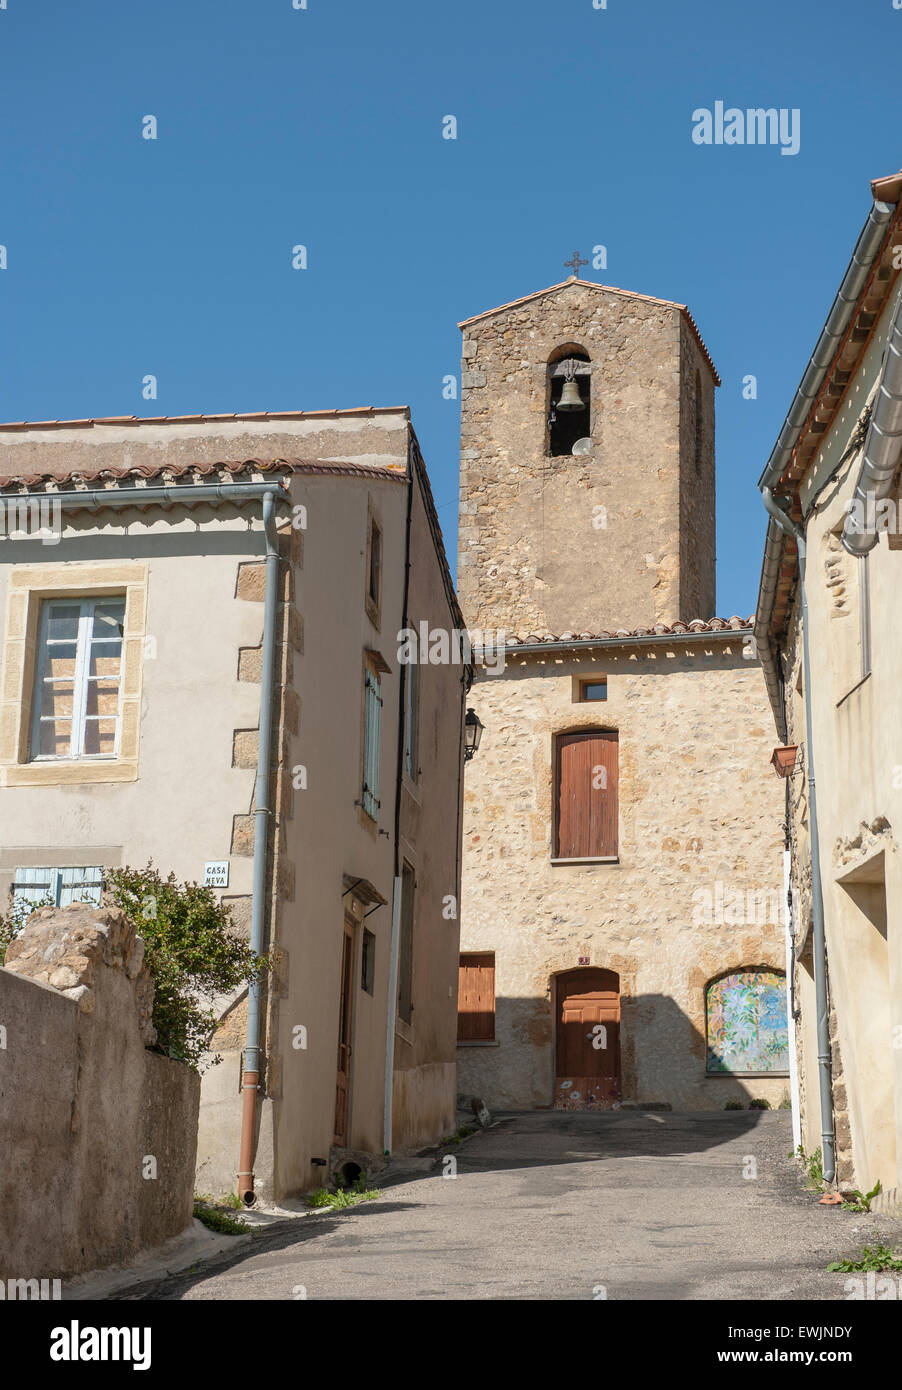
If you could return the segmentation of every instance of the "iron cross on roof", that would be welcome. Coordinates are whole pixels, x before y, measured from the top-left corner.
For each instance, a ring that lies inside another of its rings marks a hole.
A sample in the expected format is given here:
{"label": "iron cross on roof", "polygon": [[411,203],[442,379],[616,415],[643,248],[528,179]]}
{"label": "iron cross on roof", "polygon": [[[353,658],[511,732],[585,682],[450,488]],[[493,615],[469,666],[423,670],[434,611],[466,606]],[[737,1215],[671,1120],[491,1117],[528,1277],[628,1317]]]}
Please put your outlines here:
{"label": "iron cross on roof", "polygon": [[574,276],[578,278],[579,271],[579,267],[585,265],[589,265],[589,260],[581,258],[578,251],[574,251],[572,258],[562,264],[566,267],[572,268]]}

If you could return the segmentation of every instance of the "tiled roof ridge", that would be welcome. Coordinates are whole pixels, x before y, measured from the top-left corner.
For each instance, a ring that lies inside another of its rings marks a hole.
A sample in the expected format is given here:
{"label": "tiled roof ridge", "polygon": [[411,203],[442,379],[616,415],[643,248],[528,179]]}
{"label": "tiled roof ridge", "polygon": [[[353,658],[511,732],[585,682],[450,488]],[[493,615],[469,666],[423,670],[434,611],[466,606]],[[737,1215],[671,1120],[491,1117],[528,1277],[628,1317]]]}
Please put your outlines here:
{"label": "tiled roof ridge", "polygon": [[462,330],[471,324],[491,315],[505,311],[571,285],[592,288],[662,306],[677,309],[684,315],[711,370],[717,385],[721,384],[720,377],[694,318],[687,304],[616,287],[571,276],[566,280],[481,312],[458,323],[458,328]]}
{"label": "tiled roof ridge", "polygon": [[178,416],[139,417],[131,415],[108,417],[93,417],[36,421],[0,422],[0,432],[55,428],[86,428],[97,425],[125,425],[211,423],[283,420],[388,414],[409,414],[409,406],[387,407],[366,406],[353,408],[300,411],[285,411],[207,414],[193,414]]}
{"label": "tiled roof ridge", "polygon": [[0,488],[7,489],[18,484],[28,490],[36,489],[53,490],[47,485],[55,485],[55,491],[65,484],[84,485],[101,481],[113,491],[116,484],[131,479],[147,481],[161,479],[184,480],[188,475],[207,479],[213,474],[232,477],[245,472],[311,474],[325,474],[398,479],[406,479],[406,461],[397,465],[367,465],[339,459],[305,459],[288,457],[267,460],[261,459],[202,461],[175,464],[170,461],[162,461],[158,464],[136,464],[118,468],[106,464],[93,469],[77,469],[65,474],[39,472],[26,474],[0,475]]}
{"label": "tiled roof ridge", "polygon": [[691,635],[722,631],[752,631],[754,622],[753,618],[744,618],[734,615],[727,619],[716,617],[706,620],[696,619],[689,622],[677,621],[670,625],[661,623],[632,629],[603,630],[593,633],[568,631],[558,635],[548,634],[531,634],[524,636],[508,634],[506,638],[506,646],[535,646],[573,641],[580,642],[611,640],[673,635]]}

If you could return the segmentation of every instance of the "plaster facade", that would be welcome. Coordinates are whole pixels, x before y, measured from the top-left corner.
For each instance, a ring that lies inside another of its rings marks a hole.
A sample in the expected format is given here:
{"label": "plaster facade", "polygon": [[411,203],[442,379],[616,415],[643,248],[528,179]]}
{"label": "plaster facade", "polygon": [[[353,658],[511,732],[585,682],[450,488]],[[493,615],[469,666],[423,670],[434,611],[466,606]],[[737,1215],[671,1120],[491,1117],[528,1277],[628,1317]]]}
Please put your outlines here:
{"label": "plaster facade", "polygon": [[[351,1058],[346,1146],[375,1160],[384,1152],[386,1029],[394,1026],[389,994],[398,796],[398,846],[417,874],[412,953],[414,1020],[397,1031],[390,1054],[394,1122],[388,1148],[415,1148],[453,1129],[458,920],[442,916],[445,897],[458,897],[464,667],[424,666],[419,686],[420,755],[416,775],[398,783],[402,688],[398,643],[405,608],[437,629],[460,625],[425,472],[406,409],[222,421],[112,422],[0,429],[0,477],[34,487],[65,472],[100,487],[165,473],[164,480],[231,481],[237,476],[286,484],[288,505],[279,508],[280,567],[266,922],[274,966],[266,987],[264,1053],[255,1163],[257,1191],[267,1198],[295,1195],[323,1182],[340,1158],[333,1143],[343,942],[346,928],[352,937]],[[207,861],[228,862],[228,886],[220,890],[240,935],[250,931],[264,584],[264,544],[259,503],[66,512],[63,538],[53,547],[31,538],[7,541],[0,570],[0,614],[5,614],[0,745],[0,892],[10,888],[16,868],[145,865],[201,882]],[[29,761],[27,736],[36,606],[61,591],[128,594],[124,707],[134,707],[133,736],[113,759],[81,764]],[[221,1025],[210,1046],[223,1060],[202,1075],[197,1187],[217,1195],[235,1187],[241,1108],[239,1083],[248,1001],[223,999]],[[373,818],[361,806],[365,666],[380,664],[382,708],[378,745],[379,805]],[[382,533],[377,603],[368,598],[372,520]],[[365,930],[374,964],[364,989],[362,956]],[[410,572],[404,590],[410,492]]]}
{"label": "plaster facade", "polygon": [[[902,656],[892,636],[897,626],[899,534],[882,533],[866,560],[850,556],[838,542],[862,462],[864,412],[873,400],[897,296],[890,295],[830,429],[825,434],[802,485],[808,552],[807,586],[812,672],[811,701],[828,968],[833,1106],[839,1184],[869,1191],[879,1179],[883,1190],[875,1206],[899,1207],[902,1188],[902,880],[898,838],[902,815],[902,754],[899,743]],[[811,929],[811,855],[800,597],[797,586],[786,630],[779,638],[777,654],[784,677],[787,741],[800,749],[789,785],[793,849],[794,969],[803,1147],[810,1153],[821,1146],[822,1117],[820,1111]]]}

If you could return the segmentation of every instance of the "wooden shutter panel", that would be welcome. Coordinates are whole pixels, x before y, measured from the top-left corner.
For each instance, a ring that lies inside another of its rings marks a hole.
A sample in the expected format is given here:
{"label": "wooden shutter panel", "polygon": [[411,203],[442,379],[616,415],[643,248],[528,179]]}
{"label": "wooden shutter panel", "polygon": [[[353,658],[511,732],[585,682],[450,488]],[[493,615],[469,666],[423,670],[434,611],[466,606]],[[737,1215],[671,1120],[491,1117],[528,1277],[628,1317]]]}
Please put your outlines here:
{"label": "wooden shutter panel", "polygon": [[494,983],[495,965],[493,952],[461,955],[459,974],[458,1041],[493,1041],[495,1034],[495,987]]}
{"label": "wooden shutter panel", "polygon": [[618,736],[615,731],[587,731],[559,736],[557,741],[556,800],[556,858],[587,858],[618,857],[618,777],[619,773]]}
{"label": "wooden shutter panel", "polygon": [[381,684],[377,676],[367,669],[365,677],[364,774],[362,800],[364,809],[372,819],[377,820],[380,806],[379,796],[381,700]]}

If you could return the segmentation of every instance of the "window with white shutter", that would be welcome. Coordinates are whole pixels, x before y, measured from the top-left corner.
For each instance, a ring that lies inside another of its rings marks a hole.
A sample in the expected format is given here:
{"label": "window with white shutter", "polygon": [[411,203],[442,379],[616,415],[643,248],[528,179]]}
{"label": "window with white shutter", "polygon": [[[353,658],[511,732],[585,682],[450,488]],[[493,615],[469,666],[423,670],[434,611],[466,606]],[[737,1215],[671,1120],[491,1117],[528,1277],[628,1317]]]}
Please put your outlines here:
{"label": "window with white shutter", "polygon": [[119,742],[122,644],[125,613],[125,598],[113,598],[45,600],[42,606],[36,667],[31,752],[32,760],[115,758]]}

